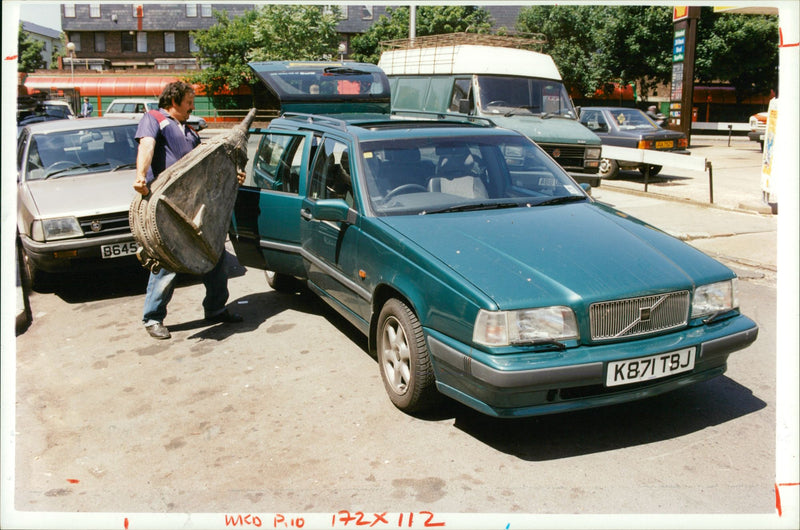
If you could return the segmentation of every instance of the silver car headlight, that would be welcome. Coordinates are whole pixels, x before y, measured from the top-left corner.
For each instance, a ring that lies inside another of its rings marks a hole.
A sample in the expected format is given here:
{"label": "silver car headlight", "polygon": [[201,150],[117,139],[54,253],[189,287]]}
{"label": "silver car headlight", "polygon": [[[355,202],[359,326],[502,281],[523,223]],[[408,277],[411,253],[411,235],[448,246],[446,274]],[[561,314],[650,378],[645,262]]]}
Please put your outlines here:
{"label": "silver car headlight", "polygon": [[570,308],[563,306],[548,307],[510,311],[494,311],[480,310],[476,319],[473,336],[473,342],[493,347],[528,344],[540,341],[560,341],[578,338],[578,330],[574,313]]}
{"label": "silver car headlight", "polygon": [[46,219],[34,221],[32,228],[32,238],[37,241],[48,241],[78,237],[80,237],[84,235],[79,223],[75,217],[65,217],[61,218]]}
{"label": "silver car headlight", "polygon": [[738,307],[737,282],[738,280],[735,278],[730,280],[699,286],[695,290],[692,306],[691,315],[692,318],[697,318],[717,313],[729,311]]}
{"label": "silver car headlight", "polygon": [[585,149],[585,158],[588,159],[599,159],[601,155],[601,147],[590,147]]}

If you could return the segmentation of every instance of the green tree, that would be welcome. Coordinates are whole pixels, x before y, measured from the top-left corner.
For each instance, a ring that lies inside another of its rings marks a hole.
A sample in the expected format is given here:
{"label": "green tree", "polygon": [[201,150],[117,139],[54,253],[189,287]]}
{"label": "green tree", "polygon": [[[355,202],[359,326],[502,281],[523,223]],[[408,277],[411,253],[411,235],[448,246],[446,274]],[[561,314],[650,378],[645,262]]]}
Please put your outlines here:
{"label": "green tree", "polygon": [[32,72],[38,69],[46,67],[46,63],[41,54],[44,49],[44,43],[33,39],[26,33],[22,30],[22,24],[19,24],[18,31],[18,72]]}
{"label": "green tree", "polygon": [[567,86],[576,89],[585,95],[593,94],[597,88],[616,77],[606,67],[602,60],[602,40],[598,34],[608,18],[607,7],[593,5],[567,6],[534,6],[521,10],[517,24],[518,31],[544,34],[547,41],[542,51],[552,56]]}
{"label": "green tree", "polygon": [[338,36],[336,32],[337,11],[326,12],[321,6],[279,5],[268,5],[248,12],[231,20],[226,11],[213,11],[217,23],[207,30],[192,32],[199,50],[195,55],[205,67],[198,72],[187,76],[187,81],[202,85],[208,94],[217,94],[226,89],[235,89],[255,82],[252,71],[247,64],[252,61],[279,60],[312,60],[335,56],[338,49]]}
{"label": "green tree", "polygon": [[752,95],[768,93],[771,89],[777,92],[778,82],[778,43],[779,37],[777,17],[762,15],[714,14],[712,8],[703,8],[698,24],[695,69],[695,78],[701,82],[728,81],[735,87],[737,103]]}
{"label": "green tree", "polygon": [[[534,6],[522,10],[518,21],[517,30],[544,33],[548,41],[543,51],[553,56],[566,84],[589,96],[609,82],[636,83],[640,97],[652,93],[658,84],[671,82],[672,54],[674,31],[671,7],[655,6],[629,6],[571,5],[567,6]],[[775,17],[713,13],[713,8],[703,8],[698,25],[695,66],[695,79],[702,82],[726,81],[735,86],[739,100],[752,93],[762,93],[777,86],[777,21]]]}
{"label": "green tree", "polygon": [[[445,5],[447,6],[418,6],[416,12],[416,36],[422,36],[461,32],[488,33],[493,25],[489,12],[483,8],[471,6]],[[410,12],[408,7],[387,8],[387,15],[382,15],[371,28],[361,35],[353,37],[351,44],[351,56],[355,61],[377,63],[381,52],[380,44],[382,41],[409,38],[409,30]]]}

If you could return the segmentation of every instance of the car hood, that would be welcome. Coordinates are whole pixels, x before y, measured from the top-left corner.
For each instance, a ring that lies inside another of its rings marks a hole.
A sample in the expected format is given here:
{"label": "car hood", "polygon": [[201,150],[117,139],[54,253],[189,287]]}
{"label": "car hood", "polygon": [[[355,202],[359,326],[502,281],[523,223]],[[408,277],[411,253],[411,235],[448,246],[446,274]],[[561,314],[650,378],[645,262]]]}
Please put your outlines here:
{"label": "car hood", "polygon": [[518,131],[538,143],[554,143],[596,145],[602,144],[599,137],[576,120],[556,117],[544,118],[528,115],[517,115],[506,117],[501,114],[495,115],[490,113],[483,115],[501,127]]}
{"label": "car hood", "polygon": [[49,218],[65,216],[81,217],[116,212],[127,211],[136,193],[132,186],[135,178],[135,170],[120,170],[120,171],[68,176],[46,180],[27,181],[24,186],[36,206],[39,218]]}
{"label": "car hood", "polygon": [[529,207],[491,211],[391,217],[382,219],[400,233],[409,247],[420,249],[421,259],[439,259],[454,272],[494,301],[500,310],[551,305],[577,304],[639,296],[648,293],[690,289],[695,285],[733,277],[733,273],[723,265],[684,243],[644,223],[606,206],[588,202],[568,205]]}

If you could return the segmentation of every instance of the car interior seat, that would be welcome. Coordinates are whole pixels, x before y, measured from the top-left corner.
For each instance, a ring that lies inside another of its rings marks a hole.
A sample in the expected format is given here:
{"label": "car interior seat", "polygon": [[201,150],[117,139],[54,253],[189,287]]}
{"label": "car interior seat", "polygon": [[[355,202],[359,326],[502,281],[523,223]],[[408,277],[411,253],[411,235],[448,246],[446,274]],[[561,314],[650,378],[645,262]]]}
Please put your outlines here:
{"label": "car interior seat", "polygon": [[436,152],[440,157],[436,176],[430,180],[428,187],[429,191],[446,193],[472,199],[488,198],[488,193],[485,185],[477,174],[478,169],[473,157],[468,148],[464,146],[459,147],[437,148]]}

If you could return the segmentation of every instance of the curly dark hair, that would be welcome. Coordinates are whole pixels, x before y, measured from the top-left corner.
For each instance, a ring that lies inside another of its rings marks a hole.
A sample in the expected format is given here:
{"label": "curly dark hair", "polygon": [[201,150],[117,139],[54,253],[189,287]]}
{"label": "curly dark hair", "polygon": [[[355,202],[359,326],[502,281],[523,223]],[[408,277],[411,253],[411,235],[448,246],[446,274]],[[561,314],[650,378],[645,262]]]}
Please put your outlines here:
{"label": "curly dark hair", "polygon": [[176,81],[166,85],[159,97],[159,108],[168,109],[174,105],[180,105],[187,94],[194,94],[194,90],[192,86],[182,81]]}

